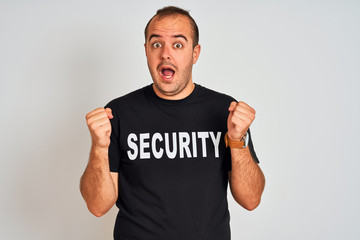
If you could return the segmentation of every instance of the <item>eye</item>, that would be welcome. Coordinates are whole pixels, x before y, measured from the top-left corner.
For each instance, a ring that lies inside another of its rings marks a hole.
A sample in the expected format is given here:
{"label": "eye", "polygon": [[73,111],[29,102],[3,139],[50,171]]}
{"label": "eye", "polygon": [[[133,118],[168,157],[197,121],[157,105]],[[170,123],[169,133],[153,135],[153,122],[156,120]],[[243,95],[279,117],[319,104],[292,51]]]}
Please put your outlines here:
{"label": "eye", "polygon": [[175,45],[174,43],[174,48],[178,48],[178,49],[183,47],[184,46],[180,43],[176,43]]}
{"label": "eye", "polygon": [[158,48],[162,46],[160,43],[156,42],[157,43],[153,43],[153,46],[154,48]]}

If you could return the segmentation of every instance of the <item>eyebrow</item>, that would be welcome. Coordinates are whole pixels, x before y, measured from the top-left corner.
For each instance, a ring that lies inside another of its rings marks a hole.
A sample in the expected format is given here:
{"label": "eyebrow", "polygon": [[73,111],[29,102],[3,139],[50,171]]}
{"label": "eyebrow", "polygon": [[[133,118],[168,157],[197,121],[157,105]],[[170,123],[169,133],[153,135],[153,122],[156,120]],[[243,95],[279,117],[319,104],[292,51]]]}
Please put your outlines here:
{"label": "eyebrow", "polygon": [[153,38],[155,37],[156,38],[160,37],[160,35],[154,34],[153,34],[149,37],[148,41],[149,41]]}
{"label": "eyebrow", "polygon": [[[174,35],[171,37],[178,38],[182,38],[187,42],[188,41],[186,37],[184,35],[178,34],[180,35]],[[148,41],[149,41],[153,38],[159,38],[162,36],[155,34],[153,34],[149,37]]]}
{"label": "eyebrow", "polygon": [[172,37],[178,38],[182,38],[186,41],[188,41],[186,37],[185,36],[180,34],[181,35],[175,35]]}

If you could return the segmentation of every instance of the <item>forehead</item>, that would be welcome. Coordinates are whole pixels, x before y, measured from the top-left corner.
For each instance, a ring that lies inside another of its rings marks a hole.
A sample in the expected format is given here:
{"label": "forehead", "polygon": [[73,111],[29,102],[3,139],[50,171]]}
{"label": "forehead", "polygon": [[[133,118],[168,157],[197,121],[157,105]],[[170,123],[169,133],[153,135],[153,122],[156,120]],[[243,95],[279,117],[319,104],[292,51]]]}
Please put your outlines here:
{"label": "forehead", "polygon": [[168,35],[170,36],[176,34],[182,34],[188,37],[191,37],[192,33],[192,29],[190,21],[187,16],[180,15],[177,15],[173,16],[168,16],[159,18],[158,16],[153,19],[149,25],[148,30],[148,34],[147,38],[149,38],[152,34],[156,34],[164,37]]}

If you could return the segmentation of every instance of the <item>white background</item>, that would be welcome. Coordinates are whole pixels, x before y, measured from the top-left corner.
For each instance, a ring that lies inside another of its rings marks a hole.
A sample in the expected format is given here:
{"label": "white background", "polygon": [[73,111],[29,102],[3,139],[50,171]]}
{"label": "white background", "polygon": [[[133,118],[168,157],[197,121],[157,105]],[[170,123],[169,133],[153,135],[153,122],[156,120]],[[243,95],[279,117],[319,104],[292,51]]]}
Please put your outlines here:
{"label": "white background", "polygon": [[33,1],[0,0],[0,7],[0,194],[0,239],[111,239],[116,211],[115,207],[103,218],[95,218],[87,210],[79,191],[79,179],[87,163],[90,144],[90,137],[85,121],[86,113],[97,107],[103,106],[112,99],[151,83],[145,59],[143,29],[158,8],[172,4],[189,9],[199,26],[202,51],[194,70],[194,81],[209,88],[226,93],[253,106],[258,114],[252,126],[253,141],[267,181],[261,205],[254,212],[248,212],[237,205],[229,194],[231,218],[232,239],[359,239],[359,217],[360,213],[359,172],[360,99],[358,95],[360,88],[360,1],[332,0],[215,1],[98,1],[94,0],[70,1]]}

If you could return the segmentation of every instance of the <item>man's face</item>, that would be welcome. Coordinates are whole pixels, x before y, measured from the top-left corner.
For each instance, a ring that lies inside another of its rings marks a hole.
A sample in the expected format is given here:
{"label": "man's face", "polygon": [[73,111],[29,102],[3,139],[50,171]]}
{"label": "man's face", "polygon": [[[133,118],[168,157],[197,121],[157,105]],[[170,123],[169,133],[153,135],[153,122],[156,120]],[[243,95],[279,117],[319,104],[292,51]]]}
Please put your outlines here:
{"label": "man's face", "polygon": [[193,90],[192,77],[192,67],[196,62],[199,56],[200,50],[200,44],[193,48],[193,33],[189,19],[185,16],[177,15],[159,19],[156,17],[152,20],[148,28],[148,33],[147,40],[145,44],[145,48],[148,66],[154,83],[154,90],[158,96],[167,99],[182,99],[189,95]]}

